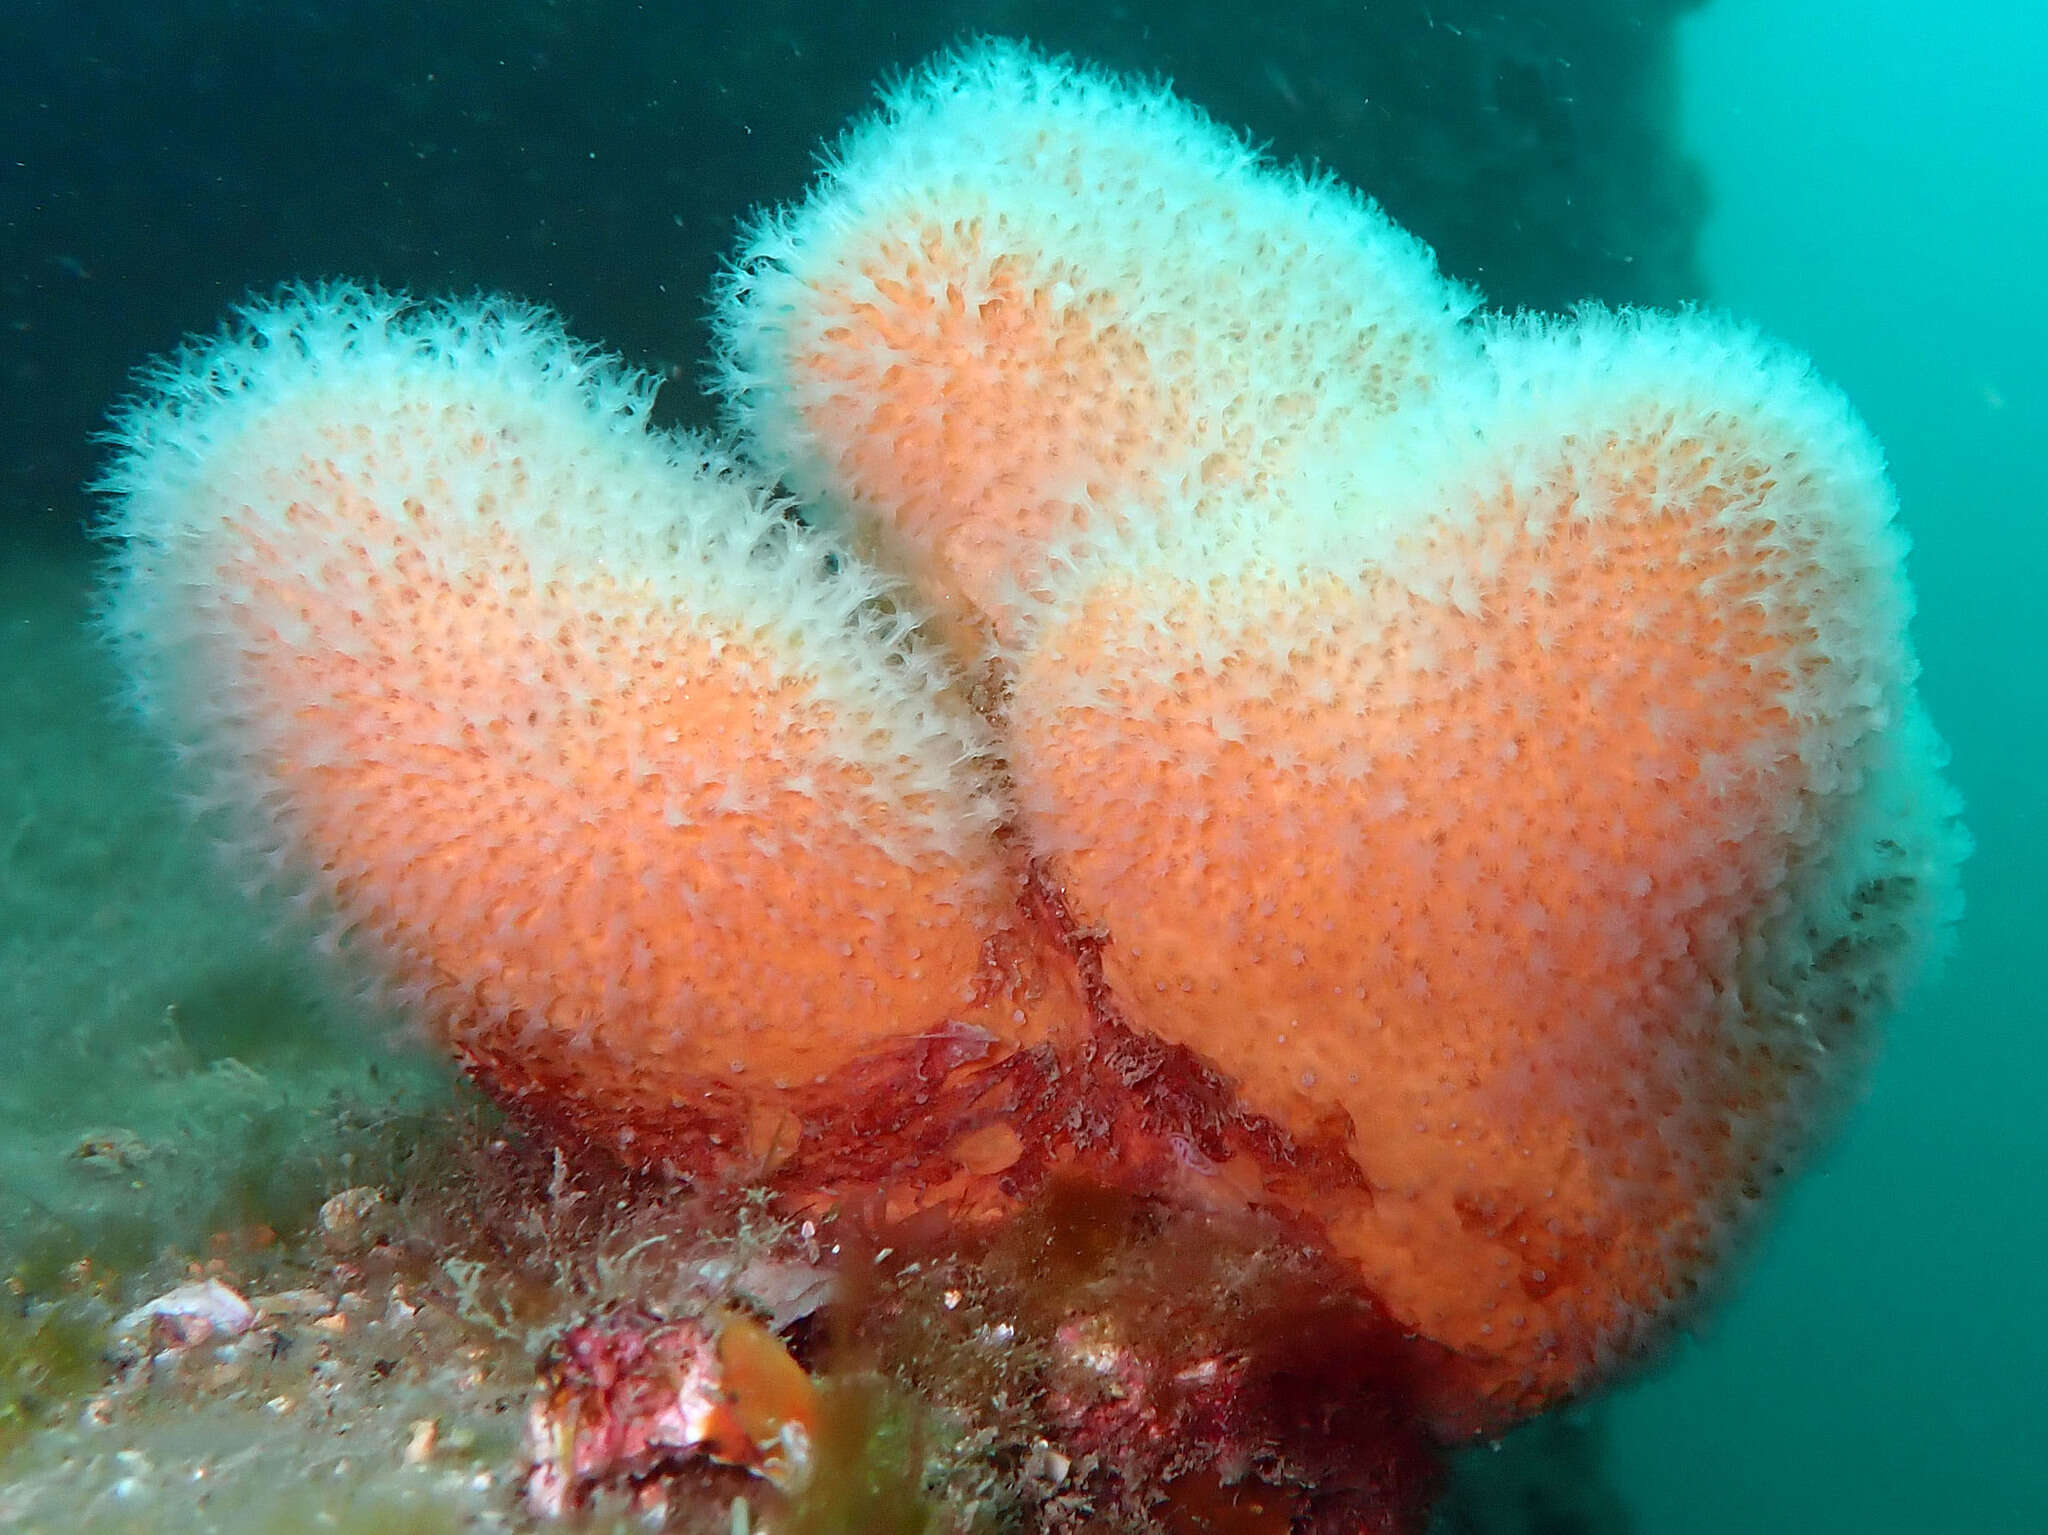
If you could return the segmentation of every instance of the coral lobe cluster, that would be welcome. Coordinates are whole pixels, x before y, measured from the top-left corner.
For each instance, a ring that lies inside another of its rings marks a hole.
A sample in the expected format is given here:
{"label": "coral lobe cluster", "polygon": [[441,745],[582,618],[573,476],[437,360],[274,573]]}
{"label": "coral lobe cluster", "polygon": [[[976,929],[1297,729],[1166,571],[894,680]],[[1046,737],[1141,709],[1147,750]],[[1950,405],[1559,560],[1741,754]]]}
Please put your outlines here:
{"label": "coral lobe cluster", "polygon": [[424,305],[352,288],[293,290],[163,368],[120,421],[109,620],[146,703],[195,756],[255,849],[295,877],[496,1094],[562,1135],[692,1179],[764,1179],[793,1211],[862,1205],[899,1224],[939,1211],[976,1230],[1076,1181],[1299,1245],[1381,1319],[1438,1433],[1496,1429],[1597,1380],[1684,1312],[1854,1078],[1871,1030],[1952,913],[1960,831],[1914,691],[1900,540],[1877,449],[1802,359],[1711,318],[1587,312],[1566,323],[1479,317],[1418,245],[1347,189],[1277,171],[1173,97],[991,43],[938,62],[844,143],[804,205],[756,224],[721,293],[719,366],[740,456],[648,430],[649,385],[516,304]]}

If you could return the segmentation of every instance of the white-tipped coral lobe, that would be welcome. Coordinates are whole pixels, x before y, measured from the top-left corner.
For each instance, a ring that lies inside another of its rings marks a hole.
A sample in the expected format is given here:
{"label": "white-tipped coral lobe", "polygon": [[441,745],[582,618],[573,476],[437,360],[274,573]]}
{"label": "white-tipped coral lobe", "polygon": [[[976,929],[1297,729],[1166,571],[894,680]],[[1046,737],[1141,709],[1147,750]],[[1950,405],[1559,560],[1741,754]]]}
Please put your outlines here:
{"label": "white-tipped coral lobe", "polygon": [[1436,274],[1429,252],[1346,186],[1272,171],[1242,141],[1172,94],[995,43],[942,59],[889,92],[879,115],[846,136],[809,200],[759,221],[727,277],[716,313],[719,381],[747,449],[808,501],[845,520],[856,540],[915,575],[933,607],[1012,642],[1046,600],[1053,566],[1119,530],[1168,510],[1236,516],[1278,478],[1358,453],[1402,403],[1426,397],[1472,359],[1472,339],[1456,327],[1473,298]]}
{"label": "white-tipped coral lobe", "polygon": [[157,370],[149,396],[118,419],[107,532],[118,542],[106,619],[149,712],[191,754],[258,857],[301,877],[492,1084],[543,1116],[607,1142],[724,1134],[865,1053],[968,1009],[986,941],[1011,901],[990,837],[994,801],[978,774],[987,732],[884,606],[881,579],[795,522],[767,492],[704,445],[647,431],[651,382],[571,342],[550,315],[501,301],[424,305],[351,287],[288,291]]}

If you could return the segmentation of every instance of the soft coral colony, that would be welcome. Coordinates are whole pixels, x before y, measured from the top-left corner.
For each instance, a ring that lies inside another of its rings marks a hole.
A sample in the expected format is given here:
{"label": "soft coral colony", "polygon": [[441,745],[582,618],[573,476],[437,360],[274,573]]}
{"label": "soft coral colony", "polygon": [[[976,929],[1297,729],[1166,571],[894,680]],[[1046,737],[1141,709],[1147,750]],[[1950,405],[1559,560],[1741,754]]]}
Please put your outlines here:
{"label": "soft coral colony", "polygon": [[1721,319],[1589,310],[1566,322],[1484,316],[1420,246],[1347,188],[1278,170],[1168,93],[993,43],[938,60],[841,145],[803,204],[758,221],[720,288],[716,369],[733,448],[651,430],[652,381],[569,340],[548,314],[504,301],[425,303],[349,286],[291,289],[159,367],[117,423],[108,619],[142,702],[231,812],[253,854],[286,871],[499,1100],[563,1140],[706,1185],[765,1182],[785,1209],[942,1217],[968,1242],[1063,1186],[1141,1200],[1178,1233],[1259,1231],[1383,1323],[1384,1400],[1441,1438],[1499,1429],[1606,1379],[1694,1305],[1857,1079],[1872,1033],[1954,917],[1963,836],[1915,690],[1900,537],[1877,447],[1805,360]]}

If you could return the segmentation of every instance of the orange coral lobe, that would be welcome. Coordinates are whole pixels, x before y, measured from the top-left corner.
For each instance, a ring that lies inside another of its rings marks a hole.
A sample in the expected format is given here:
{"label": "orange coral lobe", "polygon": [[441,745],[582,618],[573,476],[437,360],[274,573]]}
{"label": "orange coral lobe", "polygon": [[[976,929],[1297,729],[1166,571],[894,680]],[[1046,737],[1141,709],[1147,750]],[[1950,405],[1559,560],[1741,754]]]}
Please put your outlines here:
{"label": "orange coral lobe", "polygon": [[1411,523],[1352,571],[1303,571],[1286,584],[1183,575],[1168,561],[1103,573],[1019,665],[1009,737],[1026,833],[1045,850],[1081,925],[1103,929],[1102,974],[1131,1023],[1213,1061],[1254,1109],[1303,1134],[1340,1112],[1372,1197],[1312,1194],[1309,1201],[1374,1291],[1410,1326],[1480,1359],[1510,1415],[1587,1379],[1603,1351],[1667,1314],[1719,1255],[1732,1210],[1773,1178],[1819,1069],[1850,1017],[1806,985],[1807,949],[1783,955],[1786,896],[1845,821],[1840,765],[1868,747],[1874,700],[1898,683],[1888,654],[1864,649],[1859,617],[1830,607],[1838,586],[1878,593],[1886,582],[1857,518],[1817,519],[1788,482],[1799,450],[1767,419],[1722,421],[1713,438],[1617,427],[1591,456],[1514,442],[1512,480],[1482,464],[1454,479],[1445,513]]}
{"label": "orange coral lobe", "polygon": [[[1021,886],[995,842],[980,726],[932,657],[881,627],[877,577],[829,546],[813,546],[757,491],[709,458],[690,463],[620,418],[559,332],[469,311],[382,314],[376,295],[354,294],[256,317],[302,337],[257,390],[235,388],[232,342],[220,347],[221,394],[197,410],[167,406],[140,429],[194,439],[172,478],[137,489],[163,521],[136,545],[124,611],[149,648],[137,668],[176,709],[208,726],[198,745],[241,796],[250,840],[291,853],[346,934],[494,1088],[564,1132],[705,1170],[788,1154],[833,1081],[938,1029],[979,1028],[991,1060],[1048,1026],[1011,996],[998,964]],[[491,333],[479,377],[449,366],[470,345],[464,325]]]}
{"label": "orange coral lobe", "polygon": [[[1249,1103],[1299,1127],[1334,1103],[1350,1117],[1355,1153],[1379,1192],[1354,1241],[1377,1290],[1433,1335],[1476,1346],[1520,1274],[1561,1269],[1564,1250],[1613,1231],[1574,1149],[1606,1088],[1653,1082],[1658,1030],[1629,1034],[1694,995],[1686,944],[1743,912],[1747,888],[1703,900],[1724,862],[1713,825],[1737,826],[1739,807],[1713,805],[1694,772],[1642,773],[1642,742],[1621,698],[1603,716],[1584,696],[1586,678],[1542,673],[1534,639],[1510,623],[1440,614],[1410,630],[1410,644],[1460,655],[1494,649],[1491,686],[1375,665],[1379,622],[1370,586],[1353,594],[1351,618],[1317,626],[1335,649],[1290,657],[1291,691],[1264,677],[1189,675],[1181,687],[1119,687],[1102,710],[1019,720],[1016,761],[1027,803],[1042,807],[1049,839],[1072,850],[1054,864],[1082,918],[1110,926],[1104,973],[1134,1024],[1192,1047],[1235,1079]],[[1049,646],[1045,665],[1088,683],[1131,674],[1116,628],[1091,630],[1085,616]],[[1491,1230],[1476,1231],[1453,1205],[1476,1195],[1537,1216],[1553,1234],[1519,1244],[1512,1272],[1494,1272]],[[1385,719],[1319,719],[1289,703],[1337,673],[1346,698],[1411,689],[1405,710]],[[1556,1062],[1578,1101],[1546,1107],[1519,1090],[1534,1058]],[[1632,1140],[1674,1103],[1674,1083],[1632,1104]],[[1640,910],[1652,890],[1692,912],[1692,932]],[[1253,654],[1275,641],[1262,627],[1227,639]],[[1672,670],[1669,659],[1636,656],[1647,678]],[[1617,1263],[1644,1261],[1643,1248],[1620,1248]],[[1028,698],[1039,678],[1027,668],[1018,688]]]}
{"label": "orange coral lobe", "polygon": [[[292,547],[254,539],[219,566],[218,581],[248,591],[252,613],[294,613],[303,637],[288,647],[245,636],[252,682],[266,697],[293,701],[267,767],[340,902],[402,961],[397,980],[427,996],[458,1041],[531,1019],[572,1050],[600,1038],[615,1069],[590,1059],[577,1093],[617,1108],[732,1077],[757,1052],[764,998],[773,997],[780,1028],[773,1061],[753,1063],[784,1087],[818,1078],[904,1031],[906,1019],[936,1019],[967,1003],[1000,893],[962,901],[977,872],[936,852],[910,861],[879,839],[871,771],[830,751],[832,701],[750,637],[695,634],[618,575],[598,571],[571,587],[539,580],[504,538],[482,538],[461,572],[432,577],[428,549],[448,528],[396,526],[358,493],[338,488],[323,504],[296,503]],[[310,552],[353,543],[386,551],[392,572],[294,582]],[[775,763],[767,779],[742,780],[744,764]]]}
{"label": "orange coral lobe", "polygon": [[728,403],[753,455],[793,488],[851,524],[855,541],[912,578],[951,642],[973,663],[1020,641],[1068,560],[1159,514],[1182,486],[1242,493],[1341,444],[1353,449],[1398,407],[1431,391],[1469,360],[1470,344],[1453,326],[1468,299],[1437,275],[1427,253],[1360,199],[1323,181],[1273,178],[1228,134],[1180,101],[996,44],[946,60],[893,94],[883,114],[852,137],[807,204],[759,226],[732,274],[717,319]]}

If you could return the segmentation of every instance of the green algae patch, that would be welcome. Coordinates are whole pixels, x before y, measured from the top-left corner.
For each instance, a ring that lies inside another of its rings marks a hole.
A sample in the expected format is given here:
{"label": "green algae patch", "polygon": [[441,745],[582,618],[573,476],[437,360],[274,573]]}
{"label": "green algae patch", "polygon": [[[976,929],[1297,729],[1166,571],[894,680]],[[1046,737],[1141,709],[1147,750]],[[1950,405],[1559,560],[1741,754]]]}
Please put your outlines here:
{"label": "green algae patch", "polygon": [[102,1324],[64,1305],[46,1305],[23,1311],[11,1307],[0,1315],[0,1463],[49,1419],[55,1411],[96,1384],[103,1373]]}
{"label": "green algae patch", "polygon": [[946,1511],[927,1489],[931,1429],[921,1404],[879,1374],[861,1374],[822,1381],[811,1446],[812,1464],[808,1477],[779,1524],[793,1535],[923,1535],[953,1527]]}

